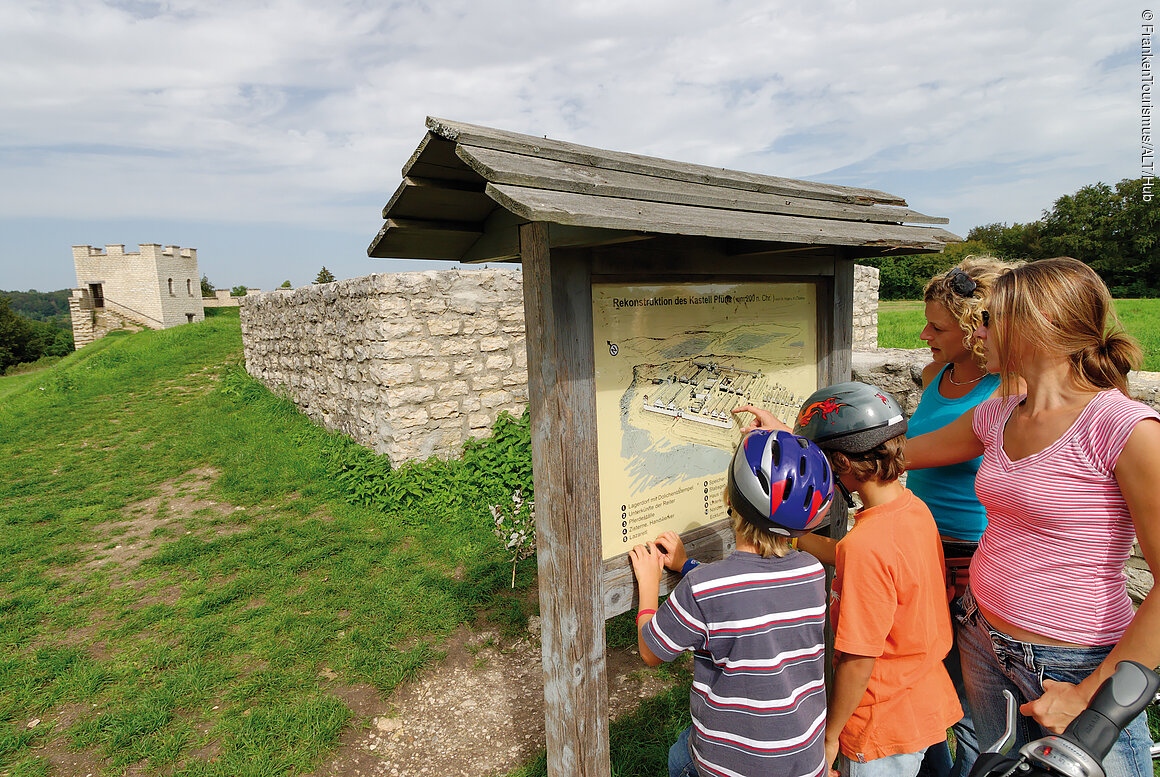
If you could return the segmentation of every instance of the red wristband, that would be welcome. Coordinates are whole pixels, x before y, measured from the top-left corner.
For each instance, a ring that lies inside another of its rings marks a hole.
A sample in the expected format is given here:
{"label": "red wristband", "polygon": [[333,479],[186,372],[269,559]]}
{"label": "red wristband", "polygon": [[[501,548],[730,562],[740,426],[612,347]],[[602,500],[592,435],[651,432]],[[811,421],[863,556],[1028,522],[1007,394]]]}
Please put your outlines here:
{"label": "red wristband", "polygon": [[655,615],[656,611],[655,609],[643,609],[638,612],[636,618],[636,622],[638,626],[641,616],[648,614],[649,615]]}

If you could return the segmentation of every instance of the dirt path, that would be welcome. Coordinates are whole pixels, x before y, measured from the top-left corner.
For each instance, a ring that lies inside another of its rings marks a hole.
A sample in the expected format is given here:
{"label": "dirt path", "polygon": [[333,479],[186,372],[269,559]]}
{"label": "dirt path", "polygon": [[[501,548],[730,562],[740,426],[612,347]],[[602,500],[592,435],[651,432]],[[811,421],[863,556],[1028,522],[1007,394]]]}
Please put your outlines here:
{"label": "dirt path", "polygon": [[[344,698],[357,715],[370,722],[367,726],[348,729],[337,749],[311,777],[487,777],[506,774],[535,755],[544,748],[543,692],[538,624],[534,620],[525,638],[504,640],[497,632],[460,629],[446,644],[447,659],[429,668],[418,680],[402,686],[386,700]],[[606,658],[612,718],[635,708],[640,701],[668,689],[667,682],[648,672],[634,650],[610,650]]]}

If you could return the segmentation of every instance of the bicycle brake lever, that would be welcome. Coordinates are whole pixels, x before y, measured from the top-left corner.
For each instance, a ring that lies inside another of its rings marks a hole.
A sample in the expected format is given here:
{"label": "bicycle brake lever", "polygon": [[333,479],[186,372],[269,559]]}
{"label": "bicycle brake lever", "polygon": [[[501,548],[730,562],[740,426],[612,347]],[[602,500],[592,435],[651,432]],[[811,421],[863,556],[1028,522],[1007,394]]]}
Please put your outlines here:
{"label": "bicycle brake lever", "polygon": [[1011,692],[1005,689],[1002,692],[1006,701],[1005,730],[999,739],[994,742],[986,751],[1006,755],[1011,751],[1016,737],[1015,732],[1017,717],[1017,707],[1015,699]]}

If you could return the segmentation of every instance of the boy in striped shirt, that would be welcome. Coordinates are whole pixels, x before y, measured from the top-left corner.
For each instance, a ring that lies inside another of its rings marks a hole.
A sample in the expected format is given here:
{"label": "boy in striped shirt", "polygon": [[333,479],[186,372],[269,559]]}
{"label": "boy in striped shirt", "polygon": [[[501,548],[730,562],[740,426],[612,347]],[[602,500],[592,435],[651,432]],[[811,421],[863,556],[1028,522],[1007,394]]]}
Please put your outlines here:
{"label": "boy in striped shirt", "polygon": [[[694,680],[690,695],[691,723],[668,753],[670,777],[754,777],[774,774],[786,777],[824,777],[825,702],[824,671],[825,573],[814,557],[793,550],[790,541],[820,524],[832,500],[832,475],[823,453],[805,439],[788,433],[761,430],[750,433],[739,447],[730,466],[727,494],[737,550],[719,562],[699,566],[687,557],[679,537],[671,531],[629,552],[639,586],[638,645],[643,660],[651,666],[675,659],[686,650],[694,652]],[[659,583],[664,567],[684,573],[682,581],[658,610]]]}

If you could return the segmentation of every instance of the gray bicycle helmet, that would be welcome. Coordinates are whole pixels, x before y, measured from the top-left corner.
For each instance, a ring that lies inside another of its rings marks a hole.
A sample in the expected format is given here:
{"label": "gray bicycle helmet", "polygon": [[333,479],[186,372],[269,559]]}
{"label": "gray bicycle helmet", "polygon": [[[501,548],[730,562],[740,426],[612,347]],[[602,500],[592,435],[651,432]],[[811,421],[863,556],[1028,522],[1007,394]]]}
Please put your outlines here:
{"label": "gray bicycle helmet", "polygon": [[823,449],[855,454],[870,451],[885,441],[904,434],[907,429],[907,422],[897,401],[888,393],[877,387],[859,382],[846,382],[820,389],[807,399],[799,412],[794,432],[811,440]]}

